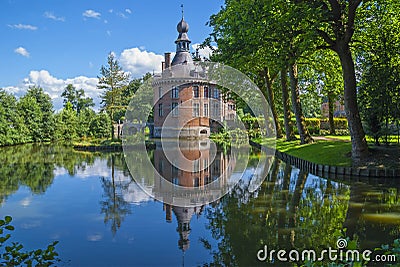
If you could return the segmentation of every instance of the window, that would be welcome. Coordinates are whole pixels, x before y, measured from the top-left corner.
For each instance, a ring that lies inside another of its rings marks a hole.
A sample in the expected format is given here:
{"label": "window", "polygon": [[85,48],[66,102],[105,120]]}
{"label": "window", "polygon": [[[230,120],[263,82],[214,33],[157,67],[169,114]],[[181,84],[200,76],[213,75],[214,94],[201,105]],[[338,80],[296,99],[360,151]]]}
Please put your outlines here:
{"label": "window", "polygon": [[218,117],[220,113],[219,111],[220,105],[219,107],[219,103],[213,103],[213,114],[211,114],[215,117]]}
{"label": "window", "polygon": [[159,94],[159,98],[161,98],[163,96],[162,87],[159,87],[158,90]]}
{"label": "window", "polygon": [[206,171],[209,167],[209,162],[207,158],[205,159],[203,159],[203,167]]}
{"label": "window", "polygon": [[200,97],[199,96],[199,87],[198,86],[194,86],[193,89],[193,96],[196,98]]}
{"label": "window", "polygon": [[208,98],[209,96],[209,89],[206,85],[204,88],[204,98]]}
{"label": "window", "polygon": [[179,109],[178,104],[177,102],[173,102],[171,106],[172,111],[172,115],[174,116],[178,116],[179,114]]}
{"label": "window", "polygon": [[194,161],[193,164],[193,171],[194,173],[199,172],[200,168],[200,163],[199,159],[198,159]]}
{"label": "window", "polygon": [[179,98],[179,88],[177,87],[173,87],[171,93],[171,98],[175,98],[175,99]]}
{"label": "window", "polygon": [[163,117],[163,105],[164,104],[160,103],[158,105],[158,115],[159,117]]}
{"label": "window", "polygon": [[164,163],[165,162],[161,159],[159,162],[158,167],[158,173],[161,175],[163,175]]}
{"label": "window", "polygon": [[199,103],[194,103],[193,106],[193,117],[198,117],[200,116],[200,112]]}
{"label": "window", "polygon": [[193,182],[193,186],[195,187],[199,187],[200,185],[200,179],[197,177],[196,177]]}
{"label": "window", "polygon": [[176,178],[176,177],[172,179],[172,183],[175,185],[179,185],[179,178]]}
{"label": "window", "polygon": [[178,172],[179,170],[177,166],[176,167],[176,162],[173,162],[171,165],[171,170],[172,174],[176,176],[177,174],[178,176]]}
{"label": "window", "polygon": [[203,115],[204,117],[208,117],[209,115],[209,105],[208,104],[204,104]]}
{"label": "window", "polygon": [[213,94],[214,92],[213,96],[215,99],[219,99],[219,90],[215,88],[214,89]]}

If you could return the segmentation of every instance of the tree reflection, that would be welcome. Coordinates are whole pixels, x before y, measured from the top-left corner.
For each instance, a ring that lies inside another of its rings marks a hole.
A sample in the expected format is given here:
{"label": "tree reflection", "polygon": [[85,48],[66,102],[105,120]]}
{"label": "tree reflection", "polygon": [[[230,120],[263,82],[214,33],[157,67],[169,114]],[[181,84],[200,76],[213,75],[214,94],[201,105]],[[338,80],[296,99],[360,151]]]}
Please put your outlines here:
{"label": "tree reflection", "polygon": [[124,200],[123,196],[123,192],[127,190],[129,186],[130,180],[116,180],[115,174],[116,160],[115,161],[116,155],[112,153],[110,157],[111,161],[110,163],[111,167],[111,180],[103,177],[101,179],[102,186],[104,191],[103,196],[104,199],[100,202],[101,206],[101,213],[104,214],[104,223],[106,224],[111,223],[111,231],[114,237],[126,215],[131,213],[130,207],[128,202]]}
{"label": "tree reflection", "polygon": [[72,148],[54,144],[50,145],[44,145],[28,144],[1,148],[0,161],[2,164],[0,168],[0,204],[4,202],[8,196],[12,194],[18,190],[20,186],[26,186],[35,194],[41,194],[45,192],[53,182],[55,168],[60,167],[65,168],[71,175],[75,174],[76,170],[94,162],[94,155],[86,153],[76,153]]}
{"label": "tree reflection", "polygon": [[214,239],[218,241],[217,247],[209,247],[213,242],[202,240],[206,248],[210,249],[213,259],[210,265],[234,266],[250,266],[265,265],[265,262],[257,261],[257,252],[266,245],[271,249],[291,249],[295,248],[300,250],[313,248],[318,251],[337,242],[334,233],[340,231],[346,215],[348,202],[349,188],[340,184],[308,175],[304,172],[292,170],[291,166],[276,161],[266,179],[260,188],[249,197],[246,192],[246,188],[235,188],[230,195],[223,198],[220,203],[206,209],[206,214],[209,221],[208,227],[211,231]]}

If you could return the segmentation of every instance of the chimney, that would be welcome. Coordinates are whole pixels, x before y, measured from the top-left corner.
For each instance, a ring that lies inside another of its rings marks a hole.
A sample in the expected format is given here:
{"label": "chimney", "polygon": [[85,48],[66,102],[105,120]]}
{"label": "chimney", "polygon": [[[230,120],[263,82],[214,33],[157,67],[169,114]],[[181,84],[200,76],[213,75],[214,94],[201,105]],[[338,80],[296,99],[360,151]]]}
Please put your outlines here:
{"label": "chimney", "polygon": [[165,69],[165,63],[166,62],[162,61],[162,71],[166,70]]}
{"label": "chimney", "polygon": [[165,55],[165,69],[166,69],[170,68],[171,64],[171,54],[170,52],[166,52]]}

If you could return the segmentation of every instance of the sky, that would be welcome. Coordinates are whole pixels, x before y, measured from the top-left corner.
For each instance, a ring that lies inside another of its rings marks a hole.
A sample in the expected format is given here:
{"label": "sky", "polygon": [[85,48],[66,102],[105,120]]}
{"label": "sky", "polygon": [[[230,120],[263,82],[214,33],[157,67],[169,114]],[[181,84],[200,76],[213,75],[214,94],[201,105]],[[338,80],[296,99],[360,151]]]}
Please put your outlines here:
{"label": "sky", "polygon": [[[0,25],[2,36],[0,43],[0,87],[18,97],[25,94],[29,86],[39,85],[52,97],[55,110],[62,108],[62,99],[60,95],[67,84],[72,83],[77,89],[84,88],[86,95],[94,99],[98,111],[101,91],[96,88],[101,66],[107,64],[107,56],[111,51],[115,54],[124,71],[130,72],[132,78],[138,78],[147,72],[160,71],[164,52],[174,52],[177,35],[176,26],[181,18],[181,4],[184,4],[184,16],[190,27],[188,34],[192,42],[192,50],[208,36],[212,29],[205,25],[210,16],[218,12],[223,4],[223,0],[196,1],[156,0],[150,1],[140,0],[72,0],[68,1],[56,0],[1,0],[0,9]],[[205,50],[200,52],[205,56],[210,52]]]}

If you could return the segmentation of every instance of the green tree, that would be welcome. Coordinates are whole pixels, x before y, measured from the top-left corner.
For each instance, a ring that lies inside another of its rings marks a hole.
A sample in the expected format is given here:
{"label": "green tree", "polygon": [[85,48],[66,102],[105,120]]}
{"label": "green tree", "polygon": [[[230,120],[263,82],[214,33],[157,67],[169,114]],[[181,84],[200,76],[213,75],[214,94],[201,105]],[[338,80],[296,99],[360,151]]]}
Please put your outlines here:
{"label": "green tree", "polygon": [[360,63],[362,72],[359,90],[359,98],[362,116],[366,124],[366,130],[368,134],[374,137],[376,143],[379,144],[379,137],[384,134],[386,142],[388,142],[387,137],[390,133],[390,125],[400,120],[400,52],[400,3],[397,1],[380,1],[372,4],[365,14],[368,20],[364,27],[364,31],[360,34],[363,39],[368,40],[368,46],[365,45],[363,50],[360,55]]}
{"label": "green tree", "polygon": [[70,141],[75,139],[76,137],[77,139],[78,120],[77,115],[75,110],[73,110],[73,105],[69,102],[67,102],[64,108],[60,113],[56,115],[56,124],[57,126],[56,135],[58,139],[66,140]]}
{"label": "green tree", "polygon": [[[124,88],[128,83],[129,75],[123,71],[118,61],[115,57],[114,53],[110,52],[108,56],[107,62],[107,66],[102,66],[100,70],[101,74],[101,77],[99,77],[98,88],[104,90],[101,103],[103,104],[102,108],[107,112],[110,118],[111,122],[115,121],[114,115],[119,109],[123,108],[122,97],[122,92]],[[112,123],[110,128],[111,132],[111,137],[115,139],[113,125]]]}
{"label": "green tree", "polygon": [[78,122],[77,129],[77,133],[79,137],[87,137],[91,135],[90,130],[90,125],[92,121],[96,116],[96,113],[90,108],[85,108],[81,110],[77,117]]}
{"label": "green tree", "polygon": [[323,42],[318,48],[330,49],[338,55],[341,65],[344,84],[344,101],[352,143],[352,160],[357,161],[368,155],[368,148],[364,132],[361,121],[357,100],[357,94],[355,66],[351,49],[353,37],[357,24],[356,22],[359,9],[367,8],[366,1],[358,0],[351,0],[347,1],[333,0],[326,1],[322,0],[311,1],[293,0],[292,2],[300,8],[299,13],[310,20],[312,26],[310,30],[318,34]]}
{"label": "green tree", "polygon": [[22,97],[20,99],[18,103],[18,111],[20,116],[24,119],[24,123],[27,127],[29,131],[29,141],[39,142],[44,141],[49,141],[53,139],[54,127],[53,105],[50,96],[44,93],[43,89],[39,87],[34,86],[29,88],[26,94]]}
{"label": "green tree", "polygon": [[82,109],[87,108],[93,107],[95,105],[92,98],[88,97],[85,97],[85,93],[83,89],[81,89],[77,90],[72,84],[68,84],[61,95],[64,99],[63,101],[64,103],[64,108],[68,102],[72,104],[72,108],[79,114]]}
{"label": "green tree", "polygon": [[106,113],[102,112],[99,112],[91,121],[89,127],[89,131],[90,135],[95,137],[97,138],[101,138],[108,137],[109,135],[109,130],[111,126],[111,121],[109,117]]}
{"label": "green tree", "polygon": [[17,99],[12,95],[6,92],[2,89],[0,89],[0,146],[17,144],[27,142],[27,137],[28,131],[25,125],[24,125],[22,117],[19,114],[17,108]]}

